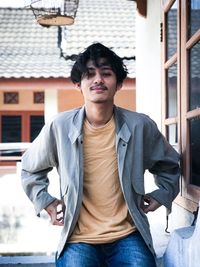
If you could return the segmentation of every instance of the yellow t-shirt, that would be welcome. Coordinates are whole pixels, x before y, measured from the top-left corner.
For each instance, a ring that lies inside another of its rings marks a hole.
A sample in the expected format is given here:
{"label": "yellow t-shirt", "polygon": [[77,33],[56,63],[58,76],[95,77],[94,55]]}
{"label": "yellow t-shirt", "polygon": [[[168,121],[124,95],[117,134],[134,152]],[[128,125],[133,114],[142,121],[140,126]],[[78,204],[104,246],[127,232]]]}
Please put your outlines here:
{"label": "yellow t-shirt", "polygon": [[84,172],[83,195],[83,200],[79,218],[77,224],[69,241],[70,242],[83,242],[96,244],[112,242],[135,231],[135,227],[130,217],[123,195],[120,185],[118,173],[117,157],[115,145],[115,124],[113,116],[112,118],[107,124],[102,127],[98,128],[91,126],[87,120],[85,120],[84,127],[84,137],[83,141],[84,149]]}

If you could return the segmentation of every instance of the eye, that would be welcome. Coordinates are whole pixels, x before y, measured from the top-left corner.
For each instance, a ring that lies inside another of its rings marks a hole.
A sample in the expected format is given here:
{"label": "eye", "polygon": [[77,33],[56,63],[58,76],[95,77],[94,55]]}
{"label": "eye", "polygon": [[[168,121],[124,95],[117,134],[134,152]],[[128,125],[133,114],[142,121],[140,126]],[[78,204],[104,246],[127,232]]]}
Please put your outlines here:
{"label": "eye", "polygon": [[93,77],[95,74],[95,72],[91,71],[87,71],[84,76],[88,79],[89,78]]}
{"label": "eye", "polygon": [[110,72],[104,72],[101,74],[105,77],[111,76],[113,74]]}
{"label": "eye", "polygon": [[96,74],[93,72],[88,72],[87,78],[88,77],[89,78],[94,76]]}

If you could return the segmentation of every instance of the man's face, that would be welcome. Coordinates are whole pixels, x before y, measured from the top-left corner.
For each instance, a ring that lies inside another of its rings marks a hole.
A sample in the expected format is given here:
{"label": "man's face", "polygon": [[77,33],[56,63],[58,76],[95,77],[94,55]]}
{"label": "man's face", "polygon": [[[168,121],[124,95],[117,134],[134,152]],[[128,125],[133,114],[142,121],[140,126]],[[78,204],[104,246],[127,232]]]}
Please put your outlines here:
{"label": "man's face", "polygon": [[98,67],[96,67],[94,63],[90,60],[88,62],[86,66],[87,66],[87,71],[83,76],[79,85],[84,97],[85,103],[91,102],[96,103],[102,103],[109,102],[113,103],[114,96],[117,90],[121,88],[121,84],[117,84],[117,80],[115,74],[109,65],[105,60],[104,58],[101,58],[98,63]]}

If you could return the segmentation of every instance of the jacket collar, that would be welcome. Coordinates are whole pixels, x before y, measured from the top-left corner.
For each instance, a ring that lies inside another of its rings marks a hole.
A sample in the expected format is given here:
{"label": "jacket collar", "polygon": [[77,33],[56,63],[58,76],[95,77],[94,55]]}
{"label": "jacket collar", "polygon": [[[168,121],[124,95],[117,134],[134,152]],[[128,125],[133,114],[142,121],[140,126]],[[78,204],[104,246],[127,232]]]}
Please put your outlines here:
{"label": "jacket collar", "polygon": [[74,143],[77,139],[82,137],[82,132],[83,124],[85,116],[85,108],[83,105],[79,110],[78,108],[75,114],[72,118],[72,121],[71,126],[72,128],[70,132],[69,130],[69,137],[72,143]]}
{"label": "jacket collar", "polygon": [[[116,127],[116,133],[119,141],[120,138],[127,143],[128,143],[129,139],[130,139],[131,133],[127,125],[121,110],[121,108],[114,106],[114,111]],[[83,123],[85,118],[85,107],[83,106],[79,109],[78,109],[72,119],[72,123],[71,125],[72,129],[69,133],[69,137],[72,143],[73,143],[78,139],[76,138],[81,138],[82,134]]]}
{"label": "jacket collar", "polygon": [[118,139],[118,140],[121,139],[125,142],[128,143],[129,140],[131,136],[131,133],[125,120],[122,112],[121,108],[120,108],[116,106],[114,106],[114,111],[116,126],[116,131]]}

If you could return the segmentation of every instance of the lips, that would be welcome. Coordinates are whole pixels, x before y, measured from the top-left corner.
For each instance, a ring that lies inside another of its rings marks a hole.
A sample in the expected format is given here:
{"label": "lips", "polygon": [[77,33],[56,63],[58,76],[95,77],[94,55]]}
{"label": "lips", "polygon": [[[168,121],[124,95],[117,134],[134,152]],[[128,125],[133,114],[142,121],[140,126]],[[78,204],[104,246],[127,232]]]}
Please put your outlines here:
{"label": "lips", "polygon": [[107,90],[107,87],[103,86],[92,86],[90,89],[93,91],[103,91]]}

